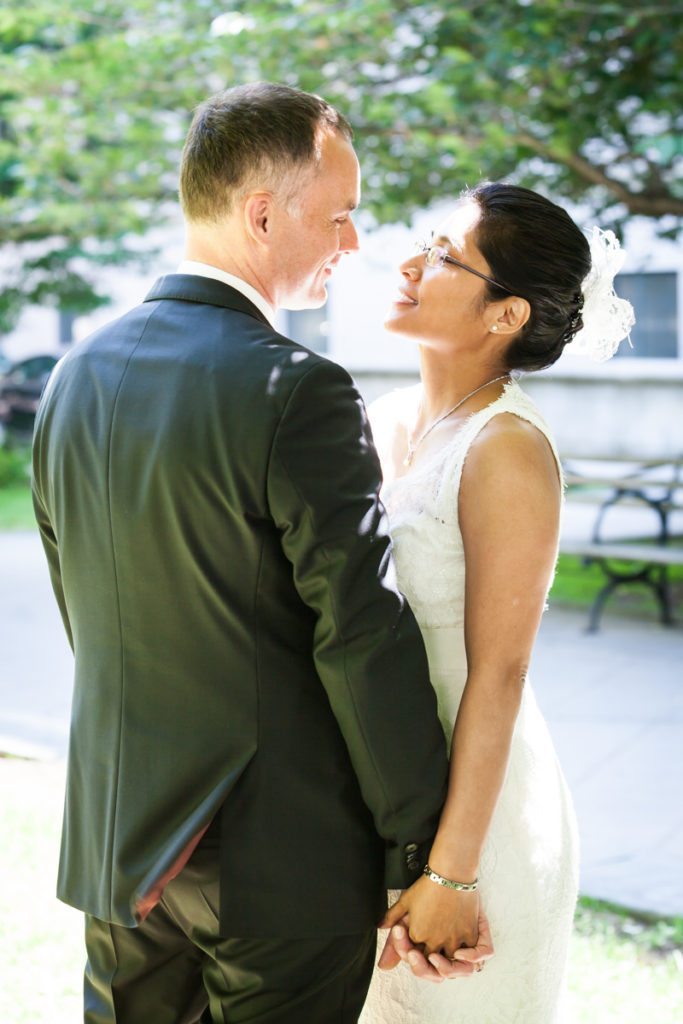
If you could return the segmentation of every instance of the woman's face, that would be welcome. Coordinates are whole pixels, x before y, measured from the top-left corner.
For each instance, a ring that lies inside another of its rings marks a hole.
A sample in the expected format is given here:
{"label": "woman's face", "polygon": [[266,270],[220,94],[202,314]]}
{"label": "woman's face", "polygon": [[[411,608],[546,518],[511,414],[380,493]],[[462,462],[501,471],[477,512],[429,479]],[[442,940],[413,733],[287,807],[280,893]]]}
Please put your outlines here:
{"label": "woman's face", "polygon": [[[440,267],[428,267],[425,254],[417,254],[401,263],[402,280],[385,322],[386,329],[415,339],[430,347],[450,347],[455,340],[464,347],[474,346],[489,334],[490,322],[495,321],[494,308],[485,306],[482,300],[487,284],[473,273],[447,262]],[[432,241],[446,249],[449,255],[488,276],[493,273],[475,244],[474,236],[480,216],[479,204],[471,200],[462,200],[434,233]]]}

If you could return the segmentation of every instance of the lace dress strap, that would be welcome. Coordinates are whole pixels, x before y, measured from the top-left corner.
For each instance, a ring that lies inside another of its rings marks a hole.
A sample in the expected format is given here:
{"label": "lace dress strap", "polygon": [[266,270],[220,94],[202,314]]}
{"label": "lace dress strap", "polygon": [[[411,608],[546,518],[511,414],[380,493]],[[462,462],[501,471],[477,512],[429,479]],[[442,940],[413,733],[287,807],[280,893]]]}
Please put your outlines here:
{"label": "lace dress strap", "polygon": [[494,416],[506,413],[510,413],[530,423],[544,435],[554,455],[561,485],[564,491],[564,478],[560,457],[550,429],[536,406],[515,381],[513,380],[505,386],[502,394],[498,399],[469,417],[452,442],[445,464],[441,469],[441,485],[438,500],[439,515],[444,519],[457,517],[457,501],[463,468],[471,446],[478,435]]}

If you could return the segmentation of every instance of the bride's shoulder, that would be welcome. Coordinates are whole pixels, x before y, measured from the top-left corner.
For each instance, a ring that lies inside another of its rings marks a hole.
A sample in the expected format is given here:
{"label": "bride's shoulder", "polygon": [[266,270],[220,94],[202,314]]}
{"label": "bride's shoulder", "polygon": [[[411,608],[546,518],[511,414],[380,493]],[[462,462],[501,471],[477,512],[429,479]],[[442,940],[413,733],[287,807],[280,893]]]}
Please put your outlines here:
{"label": "bride's shoulder", "polygon": [[419,386],[392,390],[373,401],[368,408],[368,414],[372,431],[374,442],[383,465],[389,465],[399,436],[407,433],[409,424],[414,418],[414,411],[418,401]]}
{"label": "bride's shoulder", "polygon": [[373,430],[392,430],[408,421],[414,415],[416,406],[419,399],[420,385],[415,385],[410,387],[394,389],[375,399],[368,406],[368,414]]}
{"label": "bride's shoulder", "polygon": [[549,492],[556,493],[558,479],[562,481],[561,464],[551,436],[547,433],[541,420],[521,413],[519,409],[503,409],[491,418],[476,435],[471,445],[464,471],[470,489],[487,486],[487,480],[498,490],[510,492],[530,483],[533,479],[543,481]]}

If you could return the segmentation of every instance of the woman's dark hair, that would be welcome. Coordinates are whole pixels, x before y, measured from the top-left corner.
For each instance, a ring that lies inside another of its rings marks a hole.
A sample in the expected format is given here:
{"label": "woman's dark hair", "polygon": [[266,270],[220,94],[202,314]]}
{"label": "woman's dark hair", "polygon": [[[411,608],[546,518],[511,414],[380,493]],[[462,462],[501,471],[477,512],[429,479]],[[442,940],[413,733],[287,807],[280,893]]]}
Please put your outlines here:
{"label": "woman's dark hair", "polygon": [[485,303],[500,301],[510,293],[527,299],[532,307],[529,319],[506,352],[507,369],[536,370],[552,365],[560,356],[564,347],[583,326],[582,316],[583,300],[581,285],[591,266],[590,248],[586,237],[563,209],[534,191],[503,183],[484,182],[465,193],[465,198],[475,200],[482,213],[475,232],[476,244],[490,267],[491,275],[508,290],[486,285]]}

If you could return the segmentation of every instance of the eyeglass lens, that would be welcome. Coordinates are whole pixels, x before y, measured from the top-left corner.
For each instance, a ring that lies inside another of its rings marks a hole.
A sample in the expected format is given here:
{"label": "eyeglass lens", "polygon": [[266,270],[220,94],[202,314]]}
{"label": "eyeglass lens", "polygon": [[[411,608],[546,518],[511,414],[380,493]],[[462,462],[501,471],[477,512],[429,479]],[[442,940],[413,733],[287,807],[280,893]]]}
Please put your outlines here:
{"label": "eyeglass lens", "polygon": [[446,250],[441,247],[431,245],[433,246],[428,247],[426,254],[426,263],[431,267],[439,267],[443,266],[445,259],[446,254],[447,256]]}

